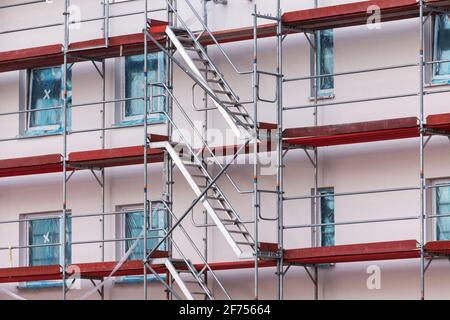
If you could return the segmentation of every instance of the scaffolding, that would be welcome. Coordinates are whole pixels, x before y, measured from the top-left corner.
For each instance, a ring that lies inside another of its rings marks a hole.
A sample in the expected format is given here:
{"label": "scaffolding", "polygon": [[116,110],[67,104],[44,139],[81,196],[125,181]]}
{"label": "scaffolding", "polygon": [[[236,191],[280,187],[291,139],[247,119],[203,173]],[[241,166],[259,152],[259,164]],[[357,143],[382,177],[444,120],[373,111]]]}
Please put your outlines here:
{"label": "scaffolding", "polygon": [[[450,92],[446,89],[430,91],[425,88],[425,69],[431,66],[450,62],[446,60],[435,61],[424,58],[424,22],[437,14],[449,14],[450,2],[438,0],[365,1],[321,8],[316,0],[314,8],[282,13],[281,0],[276,0],[276,15],[261,14],[254,5],[252,27],[213,32],[208,26],[205,0],[203,4],[204,15],[199,14],[191,0],[183,1],[202,30],[191,30],[174,0],[165,0],[163,6],[152,8],[146,0],[141,11],[112,15],[109,7],[138,1],[102,2],[102,17],[77,21],[81,23],[102,21],[102,39],[74,43],[70,42],[70,0],[64,0],[64,22],[26,28],[0,31],[0,35],[63,26],[64,38],[62,45],[41,47],[33,53],[16,51],[0,53],[0,72],[62,64],[62,106],[42,109],[0,113],[1,117],[49,110],[61,110],[63,129],[60,135],[63,143],[62,154],[0,160],[0,177],[56,172],[61,172],[63,197],[60,221],[60,239],[58,243],[39,245],[60,247],[60,266],[25,267],[0,269],[0,283],[62,279],[62,298],[66,300],[73,278],[73,266],[66,263],[66,225],[69,213],[67,206],[67,183],[78,170],[90,170],[101,188],[102,208],[100,213],[70,215],[72,220],[98,216],[101,220],[101,240],[71,242],[71,245],[98,243],[102,246],[102,262],[77,264],[77,277],[91,280],[94,286],[79,299],[84,299],[97,292],[104,298],[104,284],[107,279],[121,275],[144,275],[143,298],[148,299],[148,274],[153,275],[163,286],[167,293],[167,299],[214,299],[211,284],[220,290],[225,298],[232,299],[214,271],[219,270],[250,269],[254,271],[254,298],[259,299],[259,268],[276,267],[277,299],[284,299],[284,278],[291,266],[303,266],[314,286],[314,298],[319,300],[319,266],[324,263],[401,259],[420,259],[420,297],[425,300],[425,273],[434,257],[450,255],[450,241],[426,241],[426,224],[428,220],[449,216],[427,213],[426,191],[437,187],[426,183],[424,160],[426,145],[434,135],[449,136],[450,114],[425,115],[425,95]],[[319,192],[319,151],[321,147],[414,137],[419,139],[419,186],[414,186],[333,193],[335,197],[417,190],[420,194],[420,212],[414,216],[319,223],[319,200],[327,195]],[[309,76],[286,78],[283,71],[283,42],[290,34],[303,34],[309,43],[314,60],[318,60],[317,31],[366,24],[369,5],[376,5],[380,10],[382,22],[405,19],[418,18],[419,43],[418,62],[322,74],[315,64]],[[105,204],[105,167],[143,164],[142,233],[136,238],[106,239],[105,217],[123,215],[125,212],[107,212]],[[312,248],[286,249],[284,245],[284,232],[293,229],[309,229],[312,239],[317,239],[319,227],[388,222],[417,220],[420,238],[411,240],[320,247],[315,240]],[[418,68],[418,92],[331,102],[320,101],[318,83],[320,78],[345,76],[406,68]],[[415,96],[419,101],[418,117],[403,118],[338,125],[319,126],[318,108],[374,101],[397,99]],[[144,101],[144,121],[134,126],[143,128],[142,146],[106,149],[105,132],[121,127],[107,127],[105,115],[108,105],[129,100]],[[107,100],[105,59],[132,54],[144,54],[143,96],[138,97]],[[102,100],[83,104],[70,103],[68,95],[68,76],[73,64],[90,60],[102,80]],[[288,152],[297,149],[303,150],[311,162],[314,174],[313,192],[309,195],[287,196],[284,187],[284,158]],[[195,109],[204,113],[204,125],[201,131],[197,129],[173,91],[175,66],[179,68],[194,82],[192,97],[196,87],[204,91],[204,105]],[[214,46],[235,75],[251,77],[252,97],[250,101],[241,101],[208,53],[208,46]],[[232,146],[209,146],[208,141],[208,113],[216,110],[241,143]],[[68,131],[68,110],[87,107],[101,104],[101,128]],[[240,261],[230,262],[208,262],[208,228],[217,228]],[[307,105],[285,106],[283,100],[284,84],[309,80],[313,85],[313,102]],[[196,195],[194,200],[181,215],[174,213],[173,167],[178,168]],[[288,226],[284,222],[284,205],[286,201],[312,200],[312,220],[310,224]],[[251,40],[253,49],[251,70],[239,70],[223,47],[223,43]],[[253,178],[251,190],[241,190],[228,171],[240,154],[247,154],[252,158]],[[243,221],[219,186],[219,179],[225,179],[240,196],[252,196],[252,221]],[[69,152],[68,134],[101,131],[102,145],[100,150]],[[204,250],[200,250],[182,224],[199,203],[205,208],[203,225],[195,225],[204,230]],[[124,16],[142,16],[143,33],[126,36],[110,36],[111,20]],[[276,184],[272,190],[262,189],[259,183],[261,166],[259,154],[276,153]],[[275,71],[262,70],[258,62],[258,40],[273,36],[276,42]],[[151,201],[148,186],[148,165],[163,162],[164,193],[160,199]],[[293,110],[313,110],[314,127],[285,128],[283,116]],[[151,52],[163,52],[166,59],[164,81],[149,83],[148,56]],[[119,262],[106,262],[104,244],[111,242],[130,241],[134,243]],[[259,240],[259,225],[261,221],[270,221],[277,226],[277,243],[266,243]],[[261,194],[276,195],[276,218],[268,218],[261,214]],[[180,230],[201,263],[195,265],[172,237],[175,230]],[[276,107],[276,121],[272,123],[259,122],[258,106],[261,101]],[[168,222],[167,229],[153,229],[150,223],[154,202],[164,213]],[[269,100],[260,95],[261,76],[274,78],[275,82],[275,97]],[[166,135],[150,133],[148,119],[152,114],[164,117]],[[193,146],[174,119],[175,112],[187,122],[201,146]],[[143,241],[144,253],[141,261],[127,259],[139,242]],[[148,230],[162,232],[153,248],[148,247]],[[38,5],[47,1],[41,0],[0,6],[2,10],[20,6]],[[33,245],[3,246],[0,250],[29,250]],[[149,14],[165,12],[167,21],[151,19]],[[164,99],[164,111],[153,107],[153,99]],[[230,149],[233,155],[224,163],[217,159]],[[4,224],[20,224],[27,220],[19,219],[0,222]],[[5,142],[30,137],[0,139]],[[210,167],[211,162],[218,172],[214,174]],[[253,109],[252,114],[247,111],[247,105]],[[271,22],[261,26],[260,21]],[[172,140],[175,132],[178,140]]]}

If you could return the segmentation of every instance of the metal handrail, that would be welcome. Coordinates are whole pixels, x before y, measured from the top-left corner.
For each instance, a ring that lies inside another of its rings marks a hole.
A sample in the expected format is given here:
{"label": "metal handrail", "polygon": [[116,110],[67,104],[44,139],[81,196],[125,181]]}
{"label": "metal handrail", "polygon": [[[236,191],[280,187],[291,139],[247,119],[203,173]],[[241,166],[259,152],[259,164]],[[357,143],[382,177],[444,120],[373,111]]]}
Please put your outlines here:
{"label": "metal handrail", "polygon": [[[210,38],[216,45],[225,58],[230,64],[233,68],[237,74],[244,75],[253,73],[253,70],[245,71],[240,71],[232,61],[228,54],[226,52],[222,47],[213,34],[213,33],[205,23],[193,6],[190,2],[189,0],[185,0],[186,4],[187,4],[202,26],[207,33]],[[178,17],[180,16],[176,13],[175,13],[179,19],[182,23],[183,25],[183,21]],[[173,9],[172,5],[171,8]]]}
{"label": "metal handrail", "polygon": [[[168,0],[166,0],[169,7],[173,10],[176,17],[181,23],[185,30],[193,40],[203,55],[208,61],[213,70],[221,80],[225,86],[231,94],[235,101],[239,102],[240,100],[226,80],[224,78],[221,72],[217,69],[215,65],[210,59],[208,55],[205,51],[203,47],[199,42],[198,39],[192,32],[184,21],[180,16],[177,10],[172,6]],[[207,31],[208,31],[209,35],[214,41],[219,48],[224,52],[220,45],[206,26],[201,18],[195,10],[188,0],[185,1],[189,6],[194,14]],[[245,119],[248,124],[254,124],[250,117]],[[238,119],[233,115],[230,115],[238,122],[243,122]],[[228,59],[234,68],[235,68],[231,61],[228,57]],[[253,71],[247,72],[248,74],[253,73]],[[196,76],[197,80],[199,78]],[[228,108],[223,108],[226,110]]]}
{"label": "metal handrail", "polygon": [[[201,141],[203,146],[200,150],[201,153],[205,148],[215,161],[214,161],[222,170],[224,167],[217,158],[212,150],[194,124],[178,100],[168,88],[164,83],[153,84],[157,86],[163,87],[173,100],[181,112],[185,119],[193,130],[197,135]],[[237,192],[241,194],[248,194],[253,192],[253,190],[241,190],[237,185],[233,178],[225,171],[224,173]],[[185,142],[188,140],[183,137]],[[170,118],[165,112],[163,113]],[[177,127],[177,131],[181,132],[180,131]],[[193,150],[192,153],[196,153]],[[183,135],[180,133],[181,137]]]}
{"label": "metal handrail", "polygon": [[[163,111],[159,113],[163,113],[167,118],[174,128],[179,134],[181,138],[185,143],[184,146],[188,149],[190,153],[194,158],[197,161],[198,165],[202,163],[201,159],[200,159],[189,144],[187,139],[184,136],[181,131],[167,112]],[[217,188],[217,190],[220,194],[226,203],[230,208],[232,213],[236,217],[237,221],[242,222],[241,218],[239,216],[233,207],[220,189],[221,188]],[[210,175],[208,171],[201,164],[201,168],[202,168],[204,173],[207,177],[209,179],[214,182],[212,184],[216,184],[214,180]],[[222,173],[224,173],[226,167],[222,168]]]}

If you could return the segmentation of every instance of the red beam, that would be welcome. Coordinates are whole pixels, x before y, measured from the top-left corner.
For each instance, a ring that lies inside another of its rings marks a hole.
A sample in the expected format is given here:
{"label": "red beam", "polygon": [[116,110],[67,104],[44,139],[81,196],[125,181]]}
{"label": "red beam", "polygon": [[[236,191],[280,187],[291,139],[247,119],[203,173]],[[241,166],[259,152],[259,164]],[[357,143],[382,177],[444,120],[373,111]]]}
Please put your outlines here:
{"label": "red beam", "polygon": [[5,177],[26,175],[35,174],[58,172],[62,171],[62,158],[60,154],[52,154],[48,155],[37,156],[9,159],[0,160],[0,177]]}
{"label": "red beam", "polygon": [[405,240],[403,241],[396,241],[360,244],[342,245],[327,247],[292,249],[285,250],[284,257],[286,262],[308,264],[336,263],[345,262],[371,261],[382,260],[416,258],[420,256],[420,252],[417,246],[417,240]]}
{"label": "red beam", "polygon": [[430,254],[445,255],[450,255],[450,241],[446,240],[447,241],[434,241],[428,242],[425,246],[425,251]]}
{"label": "red beam", "polygon": [[[338,5],[322,7],[304,10],[299,10],[286,13],[283,16],[283,21],[285,25],[311,30],[330,29],[360,25],[366,25],[373,15],[375,8],[379,8],[381,22],[413,18],[419,16],[419,6],[416,0],[374,0],[370,1],[363,1]],[[432,5],[449,8],[450,2],[446,0],[427,0],[426,2]]]}

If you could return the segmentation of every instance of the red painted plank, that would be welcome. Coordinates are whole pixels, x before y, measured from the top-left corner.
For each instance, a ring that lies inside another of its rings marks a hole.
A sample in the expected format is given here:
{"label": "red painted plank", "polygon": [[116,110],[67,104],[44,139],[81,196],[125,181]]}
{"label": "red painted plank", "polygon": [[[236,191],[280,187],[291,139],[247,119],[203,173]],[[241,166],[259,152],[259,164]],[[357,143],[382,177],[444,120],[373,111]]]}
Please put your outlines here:
{"label": "red painted plank", "polygon": [[51,154],[47,155],[36,156],[0,160],[0,177],[17,176],[33,174],[40,174],[45,173],[60,172],[62,169],[62,158],[60,154]]}
{"label": "red painted plank", "polygon": [[425,246],[425,251],[430,254],[435,254],[450,255],[450,241],[446,240],[447,241],[434,241],[428,242]]}
{"label": "red painted plank", "polygon": [[367,24],[368,19],[373,15],[373,11],[368,9],[375,8],[379,8],[381,13],[380,17],[382,22],[417,17],[419,14],[419,8],[416,0],[374,0],[370,1],[364,1],[324,7],[288,12],[283,15],[283,21],[285,24],[307,29],[317,30],[324,29],[331,29],[335,28]]}
{"label": "red painted plank", "polygon": [[327,247],[292,249],[285,250],[284,257],[287,262],[292,262],[309,264],[332,263],[346,262],[369,261],[382,260],[399,259],[416,258],[420,256],[420,252],[418,248],[416,240],[404,240],[400,241],[396,241],[369,243],[360,244],[342,245]]}
{"label": "red painted plank", "polygon": [[311,136],[329,136],[342,134],[357,133],[393,129],[410,128],[417,127],[418,121],[416,117],[408,117],[406,118],[400,118],[370,121],[351,123],[331,125],[292,128],[284,130],[283,137],[288,138],[295,138]]}
{"label": "red painted plank", "polygon": [[408,128],[388,130],[383,130],[367,132],[354,133],[331,136],[307,137],[303,138],[289,139],[285,140],[287,144],[301,146],[318,147],[333,146],[347,144],[351,144],[377,141],[401,139],[417,137],[419,134],[419,130],[417,126],[416,128]]}
{"label": "red painted plank", "polygon": [[[74,152],[69,154],[69,165],[75,167],[109,167],[130,165],[143,163],[144,148],[141,146],[128,147],[107,149],[101,149],[88,151]],[[149,155],[148,159],[149,163],[161,162],[163,161],[164,153],[162,149],[153,149],[149,148],[147,154]]]}

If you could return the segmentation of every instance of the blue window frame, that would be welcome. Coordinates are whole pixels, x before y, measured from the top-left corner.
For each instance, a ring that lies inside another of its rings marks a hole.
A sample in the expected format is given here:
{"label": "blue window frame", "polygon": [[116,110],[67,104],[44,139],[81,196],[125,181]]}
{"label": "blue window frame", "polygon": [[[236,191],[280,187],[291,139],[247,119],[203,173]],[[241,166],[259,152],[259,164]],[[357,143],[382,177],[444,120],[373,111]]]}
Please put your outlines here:
{"label": "blue window frame", "polygon": [[[320,206],[321,224],[331,223],[335,223],[335,213],[334,192],[334,188],[319,188],[319,194],[324,196],[320,198]],[[335,246],[335,225],[326,225],[321,227],[321,246]]]}
{"label": "blue window frame", "polygon": [[[166,211],[161,208],[156,208],[151,211],[150,217],[149,230],[147,230],[147,246],[148,250],[153,249],[165,234],[165,230],[167,227]],[[136,238],[141,234],[144,223],[144,212],[140,210],[138,211],[130,211],[125,214],[125,238],[129,239],[132,238]],[[142,260],[144,251],[144,240],[140,240],[128,259],[131,260]],[[135,241],[136,240],[125,240],[125,253],[129,250]],[[166,250],[166,243],[163,243],[158,250]]]}
{"label": "blue window frame", "polygon": [[[134,56],[129,56],[125,58],[124,76],[125,92],[124,96],[126,99],[131,98],[138,98],[144,96],[144,88],[143,84],[144,78],[144,55],[138,55]],[[148,84],[164,82],[165,58],[163,52],[153,53],[148,54]],[[132,100],[126,100],[122,112],[122,121],[127,122],[142,122],[144,117],[144,101],[141,99],[134,99]],[[164,92],[162,88],[153,86],[153,102],[151,108],[149,102],[148,109],[149,112],[162,111],[165,109],[165,99],[161,96]],[[147,117],[149,122],[160,122],[164,120],[163,114],[151,114]],[[148,94],[150,97],[151,91],[149,87]]]}
{"label": "blue window frame", "polygon": [[[317,48],[316,74],[321,75],[334,74],[334,41],[333,32],[332,28],[327,30],[317,31],[316,35],[317,39],[316,44]],[[333,95],[334,85],[334,77],[330,76],[320,77],[316,78],[317,93],[318,97],[328,97]],[[313,97],[315,94],[313,91]]]}
{"label": "blue window frame", "polygon": [[[450,60],[450,17],[447,15],[438,15],[435,17],[434,30],[434,38],[433,59],[434,61]],[[450,79],[450,62],[435,64],[433,66],[433,83],[448,83]]]}
{"label": "blue window frame", "polygon": [[[450,187],[446,186],[437,186],[435,190],[435,197],[436,215],[446,215],[450,214]],[[435,233],[436,231],[436,240],[450,240],[450,217],[438,217],[435,222],[436,228]]]}
{"label": "blue window frame", "polygon": [[[30,266],[53,265],[61,263],[60,256],[60,245],[46,246],[42,246],[40,245],[56,244],[60,243],[60,225],[61,217],[54,217],[44,218],[38,217],[29,221],[28,222],[28,246],[36,246],[28,248],[28,265]],[[68,216],[66,226],[66,264],[71,264],[71,218]]]}
{"label": "blue window frame", "polygon": [[[59,107],[63,107],[63,67],[52,67],[48,68],[33,69],[29,71],[29,85],[28,108],[29,112],[27,118],[27,133],[36,134],[48,134],[61,132],[63,129],[63,109],[38,110]],[[70,108],[72,97],[71,69],[69,67],[67,75],[68,108]],[[70,109],[68,109],[68,117],[67,121],[70,125]]]}

